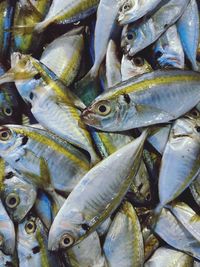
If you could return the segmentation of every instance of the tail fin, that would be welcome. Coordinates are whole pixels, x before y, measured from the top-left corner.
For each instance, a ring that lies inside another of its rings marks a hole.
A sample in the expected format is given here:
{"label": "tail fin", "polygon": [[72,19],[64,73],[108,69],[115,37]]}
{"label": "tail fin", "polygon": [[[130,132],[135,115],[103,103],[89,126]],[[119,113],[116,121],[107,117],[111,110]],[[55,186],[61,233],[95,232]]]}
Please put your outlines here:
{"label": "tail fin", "polygon": [[1,76],[0,77],[0,85],[6,83],[10,82],[14,82],[15,78],[14,71],[13,73],[11,68],[10,70],[9,70],[4,74]]}

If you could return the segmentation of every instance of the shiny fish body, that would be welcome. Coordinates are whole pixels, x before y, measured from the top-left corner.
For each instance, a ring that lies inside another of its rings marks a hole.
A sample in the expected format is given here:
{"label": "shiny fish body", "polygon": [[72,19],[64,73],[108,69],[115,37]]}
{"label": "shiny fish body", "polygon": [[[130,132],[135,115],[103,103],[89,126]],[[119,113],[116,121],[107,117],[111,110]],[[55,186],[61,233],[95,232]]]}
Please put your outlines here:
{"label": "shiny fish body", "polygon": [[49,198],[45,193],[41,192],[39,192],[37,198],[36,203],[35,201],[34,209],[37,215],[40,219],[46,228],[49,230],[53,220],[52,205],[52,204]]}
{"label": "shiny fish body", "polygon": [[29,211],[33,206],[36,200],[37,194],[36,188],[32,184],[25,181],[22,176],[18,174],[14,174],[12,169],[10,167],[6,167],[5,173],[5,177],[2,194],[2,200],[9,215],[12,219],[13,221],[18,222],[19,222],[24,219],[24,218]]}
{"label": "shiny fish body", "polygon": [[[144,142],[147,133],[143,133],[141,136],[129,144],[117,151],[90,170],[82,179],[66,200],[64,204],[58,213],[51,227],[49,234],[49,239],[48,248],[51,250],[57,250],[60,248],[67,248],[81,240],[96,228],[112,213],[119,204],[129,188],[132,178],[137,172],[141,158],[141,154]],[[81,196],[81,202],[77,201]],[[105,177],[109,177],[109,179],[105,179]]]}
{"label": "shiny fish body", "polygon": [[165,247],[161,247],[157,249],[153,255],[144,265],[144,267],[188,267],[193,267],[193,258],[190,256],[180,251],[175,250]]}
{"label": "shiny fish body", "polygon": [[9,255],[4,254],[0,249],[0,267],[8,267],[6,266],[18,267],[18,261],[16,257],[13,257]]}
{"label": "shiny fish body", "polygon": [[[22,55],[18,53],[14,53],[11,59],[12,65],[10,72],[14,72],[14,78],[12,73],[8,73],[7,76],[11,75],[22,98],[32,106],[31,111],[39,123],[47,129],[60,137],[65,139],[74,145],[88,151],[92,163],[96,163],[98,159],[92,143],[91,137],[86,128],[79,126],[80,116],[80,112],[79,107],[84,108],[84,104],[72,94],[70,90],[63,85],[57,78],[54,73],[50,72],[45,66],[35,59],[27,55]],[[21,80],[20,75],[28,75],[27,79]],[[21,70],[21,64],[24,64],[25,74],[23,74],[23,70]],[[38,73],[40,77],[36,77]],[[76,107],[78,102],[78,108]]]}
{"label": "shiny fish body", "polygon": [[137,20],[144,16],[154,9],[161,1],[162,0],[120,0],[119,2],[120,8],[119,10],[118,21],[121,25],[128,24]]}
{"label": "shiny fish body", "polygon": [[40,220],[34,216],[30,215],[23,222],[18,225],[17,246],[17,247],[19,262],[20,267],[27,267],[34,266],[41,267],[46,266],[50,267],[59,266],[58,261],[55,256],[49,254],[49,253],[46,247],[47,240],[47,236]]}
{"label": "shiny fish body", "polygon": [[142,22],[134,23],[124,27],[124,31],[122,37],[121,46],[124,50],[129,56],[134,56],[138,52],[145,48],[157,40],[166,30],[168,28],[176,22],[180,17],[184,11],[187,7],[189,0],[170,0],[168,1],[164,1],[164,3],[161,3],[155,12],[151,17],[146,19],[144,18]]}
{"label": "shiny fish body", "polygon": [[1,200],[0,201],[0,248],[4,254],[11,255],[15,254],[14,253],[15,247],[15,230],[14,225],[12,221],[8,215]]}
{"label": "shiny fish body", "polygon": [[156,233],[157,234],[168,244],[172,247],[187,253],[187,254],[191,255],[197,259],[200,260],[200,248],[199,243],[187,230],[172,214],[169,210],[165,209],[163,209],[154,229]]}
{"label": "shiny fish body", "polygon": [[184,50],[186,54],[192,65],[193,70],[197,71],[198,70],[198,66],[196,60],[197,51],[199,38],[199,17],[198,8],[196,0],[190,0],[190,2],[184,12],[180,19],[179,19],[177,23],[177,27],[183,47]]}
{"label": "shiny fish body", "polygon": [[108,45],[106,56],[106,72],[107,84],[108,88],[114,86],[122,81],[121,72],[120,67],[121,69],[121,65],[118,57],[117,50],[117,46],[113,40],[111,39]]}
{"label": "shiny fish body", "polygon": [[[11,47],[12,52],[16,52],[18,51],[24,53],[29,53],[36,52],[38,48],[39,49],[42,40],[40,35],[35,33],[26,30],[26,29],[18,31],[17,28],[19,26],[31,26],[43,20],[50,6],[51,1],[49,0],[42,0],[38,1],[30,0],[28,1],[20,0],[16,2],[15,12],[13,24],[12,40]],[[15,29],[16,26],[16,31]]]}
{"label": "shiny fish body", "polygon": [[184,69],[185,64],[185,60],[183,48],[178,34],[176,25],[172,25],[172,26],[168,28],[166,32],[158,39],[154,47],[154,56],[159,67],[162,68],[173,68]]}
{"label": "shiny fish body", "polygon": [[41,56],[40,61],[56,74],[59,79],[68,87],[74,80],[78,73],[81,61],[84,45],[83,34],[79,32],[76,32],[76,30],[73,30],[59,37],[52,42],[46,47]]}
{"label": "shiny fish body", "polygon": [[140,57],[136,57],[130,58],[126,55],[123,55],[121,63],[121,69],[122,81],[125,81],[129,79],[138,75],[139,75],[150,72],[153,70],[149,63],[144,59]]}
{"label": "shiny fish body", "polygon": [[83,240],[77,245],[73,246],[71,249],[67,250],[67,255],[69,259],[70,265],[70,266],[75,267],[86,267],[90,266],[95,267],[106,267],[107,265],[104,255],[102,255],[102,251],[99,238],[97,233],[93,232],[87,237]]}
{"label": "shiny fish body", "polygon": [[200,206],[200,175],[198,175],[196,179],[190,184],[190,190],[193,197],[196,203]]}
{"label": "shiny fish body", "polygon": [[35,27],[35,31],[38,32],[44,31],[46,27],[50,25],[52,23],[66,23],[64,24],[76,22],[85,18],[93,13],[97,8],[97,6],[99,2],[99,0],[67,0],[63,2],[59,0],[53,0],[50,8],[44,20],[36,25]]}
{"label": "shiny fish body", "polygon": [[200,226],[200,219],[199,215],[197,215],[193,209],[185,203],[183,202],[178,202],[170,207],[170,209],[173,214],[185,228],[189,231],[191,235],[193,235],[195,239],[197,239],[200,243],[200,230],[199,232]]}
{"label": "shiny fish body", "polygon": [[144,259],[144,250],[143,239],[140,224],[136,213],[133,208],[131,204],[127,202],[125,202],[120,210],[116,215],[111,225],[106,237],[103,248],[109,267],[114,267],[118,266],[123,267],[142,267]]}
{"label": "shiny fish body", "polygon": [[168,142],[165,148],[162,159],[159,177],[159,185],[158,183],[159,192],[160,206],[163,206],[167,203],[173,200],[182,193],[185,188],[192,182],[198,174],[200,170],[199,162],[200,158],[200,135],[198,130],[200,123],[200,117],[197,112],[197,116],[193,117],[185,118],[181,118],[176,121],[172,127]]}
{"label": "shiny fish body", "polygon": [[41,188],[47,190],[51,183],[54,188],[65,193],[70,192],[82,177],[89,169],[89,164],[85,155],[83,154],[71,145],[58,137],[41,129],[25,126],[11,125],[7,127],[3,126],[1,127],[0,132],[6,132],[10,134],[8,140],[1,142],[0,149],[1,156],[10,164],[10,166],[19,171],[34,183]]}
{"label": "shiny fish body", "polygon": [[200,101],[200,87],[199,83],[200,79],[200,74],[195,72],[178,70],[171,71],[157,71],[139,76],[140,77],[133,78],[114,87],[107,92],[102,94],[94,100],[94,101],[82,114],[82,118],[85,123],[98,129],[106,131],[123,131],[136,128],[161,123],[166,123],[179,117],[193,108]]}

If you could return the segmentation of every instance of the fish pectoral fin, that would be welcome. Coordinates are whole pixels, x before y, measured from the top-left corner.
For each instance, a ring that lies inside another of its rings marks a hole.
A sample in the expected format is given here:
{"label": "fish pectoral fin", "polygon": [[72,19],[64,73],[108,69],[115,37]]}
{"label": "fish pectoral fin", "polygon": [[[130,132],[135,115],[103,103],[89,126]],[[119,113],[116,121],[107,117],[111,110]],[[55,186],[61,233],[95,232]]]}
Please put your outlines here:
{"label": "fish pectoral fin", "polygon": [[170,121],[175,119],[175,116],[174,116],[166,111],[156,107],[151,106],[144,104],[135,104],[135,109],[137,113],[147,113],[154,114],[154,116],[159,116],[160,119],[165,118],[165,120]]}

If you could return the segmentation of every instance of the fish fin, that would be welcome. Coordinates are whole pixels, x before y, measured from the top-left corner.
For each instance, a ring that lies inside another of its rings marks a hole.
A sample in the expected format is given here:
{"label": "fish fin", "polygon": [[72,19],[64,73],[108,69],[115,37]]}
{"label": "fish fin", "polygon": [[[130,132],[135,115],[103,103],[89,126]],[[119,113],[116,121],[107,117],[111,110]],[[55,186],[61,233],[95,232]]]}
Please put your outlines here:
{"label": "fish fin", "polygon": [[82,78],[82,79],[75,84],[74,93],[87,105],[89,105],[101,92],[98,76],[98,74],[93,72],[92,69]]}
{"label": "fish fin", "polygon": [[10,70],[9,70],[1,76],[0,77],[0,85],[6,83],[10,82],[14,82],[15,78],[14,70],[13,72],[11,68]]}
{"label": "fish fin", "polygon": [[47,27],[55,21],[55,19],[46,19],[48,20],[44,20],[40,22],[35,25],[34,30],[35,32],[40,33],[44,31]]}
{"label": "fish fin", "polygon": [[25,126],[29,126],[30,124],[30,118],[24,114],[22,114],[22,125]]}

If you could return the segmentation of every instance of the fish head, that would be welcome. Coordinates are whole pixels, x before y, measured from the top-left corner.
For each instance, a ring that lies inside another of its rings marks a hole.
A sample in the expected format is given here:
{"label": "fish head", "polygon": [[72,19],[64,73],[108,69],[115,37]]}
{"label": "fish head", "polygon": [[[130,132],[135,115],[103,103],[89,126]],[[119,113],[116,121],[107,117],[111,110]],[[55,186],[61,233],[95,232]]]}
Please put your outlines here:
{"label": "fish head", "polygon": [[17,136],[17,135],[13,130],[6,126],[0,126],[0,153],[2,156],[2,158],[5,154],[5,153],[10,151],[12,147],[16,146]]}
{"label": "fish head", "polygon": [[120,25],[128,24],[129,23],[135,20],[135,17],[137,20],[140,10],[139,0],[121,0],[123,1],[119,1],[119,6],[118,21]]}
{"label": "fish head", "polygon": [[146,37],[146,33],[143,31],[143,27],[137,27],[137,23],[135,26],[131,24],[124,26],[122,33],[121,42],[121,47],[123,51],[124,54],[128,54],[129,56],[133,56],[142,49],[143,45],[145,42]]}
{"label": "fish head", "polygon": [[65,209],[61,209],[54,220],[49,232],[48,245],[48,249],[54,251],[61,249],[67,249],[71,247],[79,241],[81,237],[82,237],[86,234],[86,230],[83,229],[84,219],[82,214],[77,210],[67,210],[65,213]]}
{"label": "fish head", "polygon": [[121,64],[121,70],[123,78],[123,80],[125,80],[135,76],[138,75],[152,71],[152,69],[149,63],[143,58],[139,56],[132,57],[126,56],[128,55],[123,55],[123,56]]}
{"label": "fish head", "polygon": [[[126,110],[127,102],[123,99],[127,97],[123,95],[107,99],[102,99],[94,101],[93,103],[82,112],[81,118],[84,123],[98,129],[107,131],[115,131],[115,126],[119,125]],[[129,99],[126,100],[129,102]]]}
{"label": "fish head", "polygon": [[34,204],[36,200],[37,193],[35,188],[32,184],[27,182],[23,180],[21,176],[14,174],[13,170],[8,166],[6,166],[5,175],[4,185],[2,193],[2,199],[4,203],[4,205],[8,213],[12,219],[16,222],[21,222],[25,217],[28,212],[32,207]]}

